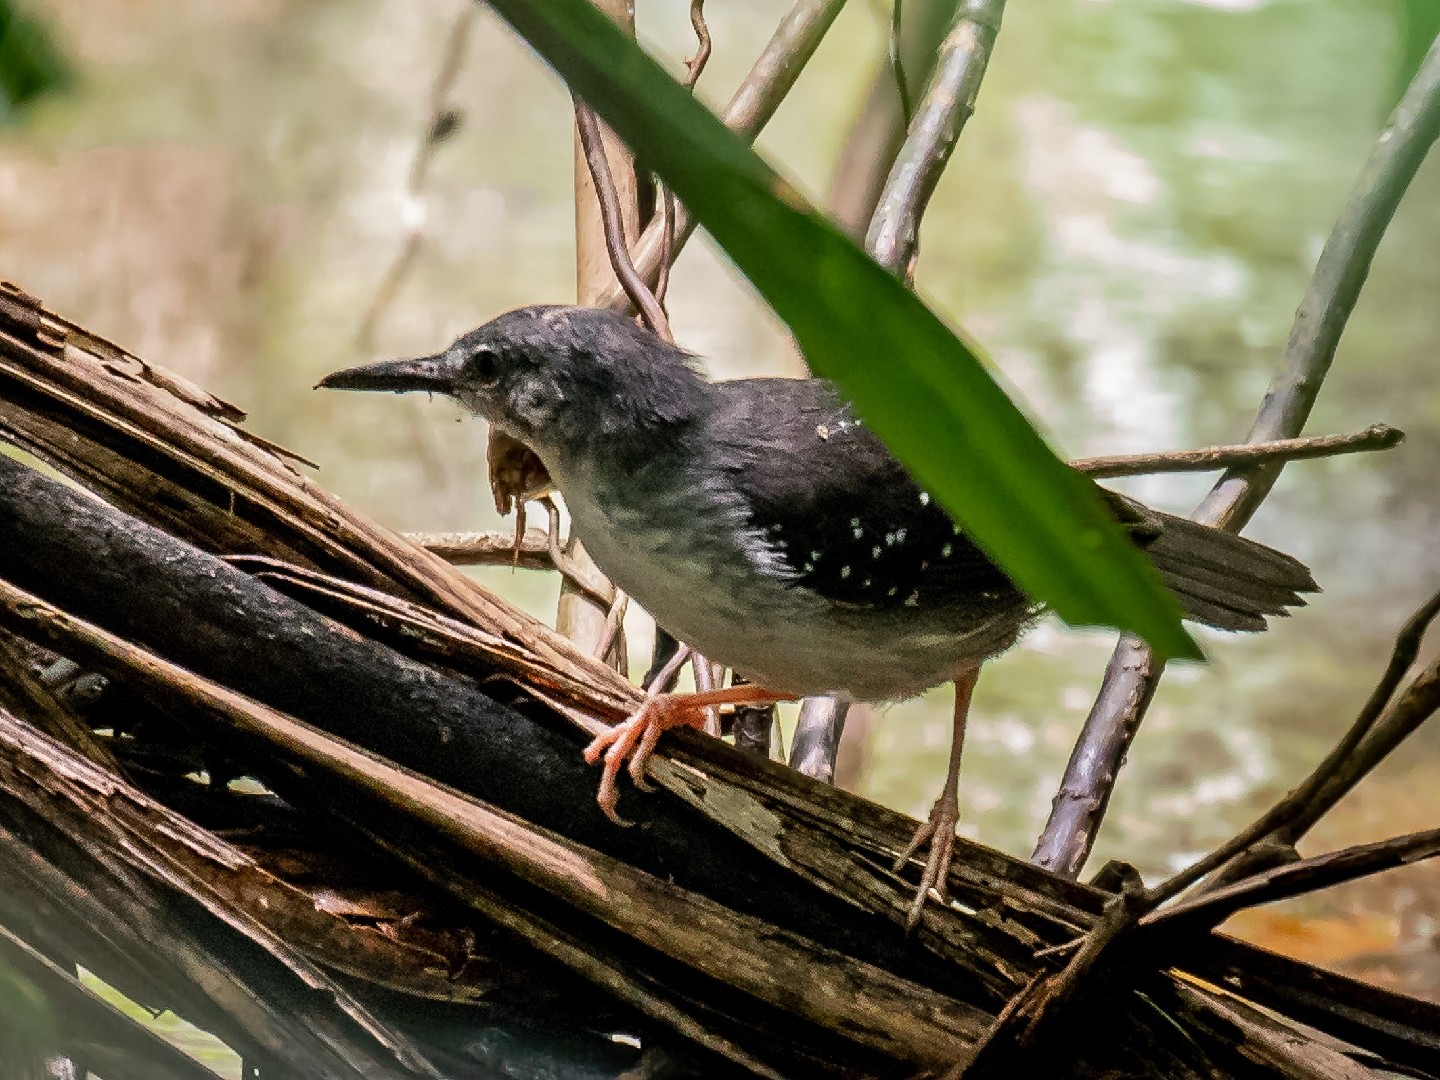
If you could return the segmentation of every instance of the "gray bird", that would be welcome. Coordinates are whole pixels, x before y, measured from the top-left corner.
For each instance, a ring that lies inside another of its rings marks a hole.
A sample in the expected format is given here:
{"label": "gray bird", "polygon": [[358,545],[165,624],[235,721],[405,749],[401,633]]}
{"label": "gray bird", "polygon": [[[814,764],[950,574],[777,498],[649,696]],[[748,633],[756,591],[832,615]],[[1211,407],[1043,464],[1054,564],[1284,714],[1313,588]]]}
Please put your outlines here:
{"label": "gray bird", "polygon": [[[700,723],[706,705],[764,703],[826,693],[872,702],[901,699],[955,679],[956,706],[949,778],[932,814],[896,867],[927,842],[930,848],[911,922],[932,887],[943,895],[958,809],[957,778],[966,715],[979,664],[1008,648],[1040,611],[913,479],[826,379],[759,378],[710,383],[697,372],[691,356],[610,310],[536,305],[509,312],[464,335],[438,355],[351,368],[323,378],[321,388],[445,393],[536,453],[565,499],[576,534],[606,574],[675,636],[746,677],[748,684],[695,695],[662,695],[586,750],[589,761],[606,754],[599,801],[614,818],[618,773],[627,760],[637,784],[661,730],[679,723]],[[1228,630],[1264,630],[1267,615],[1282,615],[1317,586],[1303,564],[1263,545],[1160,512],[1101,488],[1108,507],[1197,623]]]}

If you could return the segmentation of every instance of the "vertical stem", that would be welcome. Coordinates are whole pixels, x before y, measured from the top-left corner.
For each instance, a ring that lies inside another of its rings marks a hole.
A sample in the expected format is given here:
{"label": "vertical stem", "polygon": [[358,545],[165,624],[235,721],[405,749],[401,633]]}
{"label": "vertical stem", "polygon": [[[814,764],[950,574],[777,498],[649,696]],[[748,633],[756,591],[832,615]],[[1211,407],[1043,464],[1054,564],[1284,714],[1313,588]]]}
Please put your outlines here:
{"label": "vertical stem", "polygon": [[[606,245],[601,207],[577,132],[575,160],[576,255],[576,282],[577,302],[582,305],[597,305],[608,292],[619,289]],[[598,647],[605,633],[608,610],[567,580],[562,585],[555,628],[576,643],[581,650],[590,653]],[[604,124],[600,125],[602,142],[619,201],[626,245],[632,247],[638,235],[638,187],[632,154]],[[633,37],[635,25],[633,0],[593,0],[594,4]],[[569,557],[598,576],[600,572],[578,541],[572,539],[566,547]],[[623,672],[625,665],[623,635],[617,635],[615,647],[608,657]]]}

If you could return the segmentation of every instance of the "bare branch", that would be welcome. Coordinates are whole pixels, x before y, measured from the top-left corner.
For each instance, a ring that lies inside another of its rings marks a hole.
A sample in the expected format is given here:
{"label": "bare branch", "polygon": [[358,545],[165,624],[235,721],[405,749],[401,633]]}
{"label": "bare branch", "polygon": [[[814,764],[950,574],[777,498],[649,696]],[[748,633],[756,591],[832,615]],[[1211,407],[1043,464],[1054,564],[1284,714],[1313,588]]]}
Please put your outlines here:
{"label": "bare branch", "polygon": [[407,180],[406,199],[412,219],[407,222],[407,231],[400,250],[383,277],[361,321],[356,337],[356,348],[363,353],[371,351],[376,328],[407,277],[424,244],[425,226],[422,200],[431,162],[437,149],[455,130],[461,116],[449,103],[449,97],[459,73],[464,56],[470,30],[478,13],[478,7],[472,4],[465,7],[452,26],[430,95],[429,106]]}
{"label": "bare branch", "polygon": [[1405,440],[1404,432],[1385,424],[1377,424],[1363,430],[1347,434],[1287,439],[1148,454],[1103,456],[1071,460],[1070,467],[1095,478],[1100,478],[1167,473],[1216,471],[1256,465],[1276,461],[1288,461],[1390,449]]}
{"label": "bare branch", "polygon": [[[1297,314],[1281,363],[1261,404],[1246,441],[1263,442],[1299,436],[1326,376],[1347,320],[1357,300],[1378,245],[1406,189],[1440,131],[1440,43],[1436,41],[1387,124],[1355,184],[1323,250]],[[1070,876],[1078,875],[1093,845],[1119,767],[1150,702],[1162,670],[1141,640],[1123,634],[1107,669],[1104,682],[1070,758],[1050,815],[1032,858],[1041,865]],[[1273,486],[1284,463],[1278,460],[1257,467],[1232,469],[1218,481],[1192,516],[1202,523],[1239,531]]]}
{"label": "bare branch", "polygon": [[407,539],[430,551],[451,564],[459,566],[488,565],[520,566],[530,569],[555,569],[549,554],[547,534],[540,529],[528,529],[522,535],[518,546],[512,533],[499,531],[446,533],[405,533]]}
{"label": "bare branch", "polygon": [[1188,935],[1210,929],[1241,910],[1298,896],[1391,869],[1440,856],[1440,829],[1431,829],[1364,845],[1360,845],[1291,863],[1255,874],[1235,883],[1209,891],[1161,911],[1151,913],[1140,920],[1140,926],[1165,927],[1168,934]]}
{"label": "bare branch", "polygon": [[1413,680],[1391,709],[1384,711],[1400,682],[1413,663],[1426,630],[1440,612],[1440,592],[1435,593],[1400,630],[1388,667],[1350,728],[1310,776],[1252,824],[1209,855],[1157,886],[1153,893],[1157,903],[1169,898],[1213,871],[1224,868],[1215,885],[1236,880],[1274,860],[1277,855],[1289,851],[1315,823],[1440,706],[1440,657]]}
{"label": "bare branch", "polygon": [[667,316],[648,286],[637,271],[624,236],[619,199],[602,142],[598,118],[588,105],[577,98],[574,102],[576,121],[581,143],[600,204],[606,245],[614,272],[631,303],[639,312],[651,331],[667,341],[673,341]]}
{"label": "bare branch", "polygon": [[966,121],[971,117],[1003,14],[1004,0],[964,0],[940,49],[938,62],[901,150],[893,166],[867,236],[866,246],[878,263],[892,271],[912,278],[920,220]]}
{"label": "bare branch", "polygon": [[[753,142],[795,83],[844,4],[844,0],[798,0],[777,29],[720,117],[723,122],[747,142]],[[657,282],[663,259],[676,256],[695,229],[695,221],[678,205],[673,220],[673,243],[665,243],[665,219],[660,215],[648,225],[630,253],[639,274],[648,282]],[[597,301],[597,306],[617,307],[628,303],[624,290],[617,285],[607,290]]]}
{"label": "bare branch", "polygon": [[708,62],[712,49],[712,39],[703,14],[704,0],[691,0],[690,9],[690,19],[697,38],[697,50],[695,56],[686,61],[687,73],[687,85],[693,89]]}

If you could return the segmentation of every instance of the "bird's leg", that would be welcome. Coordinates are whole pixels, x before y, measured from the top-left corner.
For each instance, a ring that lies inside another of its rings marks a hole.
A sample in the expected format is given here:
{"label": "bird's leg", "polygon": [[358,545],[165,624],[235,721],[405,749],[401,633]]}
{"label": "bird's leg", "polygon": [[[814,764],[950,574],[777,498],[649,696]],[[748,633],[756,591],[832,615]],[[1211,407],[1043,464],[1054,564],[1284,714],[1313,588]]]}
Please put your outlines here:
{"label": "bird's leg", "polygon": [[670,728],[683,725],[703,728],[707,708],[725,705],[759,705],[796,700],[795,695],[774,691],[751,683],[690,694],[659,693],[648,697],[639,710],[627,720],[595,738],[584,752],[585,760],[592,764],[604,756],[604,765],[597,800],[603,812],[619,825],[624,823],[615,810],[619,796],[617,784],[618,774],[628,759],[628,771],[638,787],[648,789],[644,776],[645,767],[663,732]]}
{"label": "bird's leg", "polygon": [[934,890],[942,902],[948,901],[947,884],[958,818],[958,783],[966,725],[972,697],[978,679],[979,665],[966,664],[958,672],[954,683],[955,691],[952,740],[946,784],[932,807],[928,820],[917,829],[906,849],[893,865],[897,873],[921,847],[928,845],[928,855],[920,884],[907,916],[906,929],[911,932],[917,924],[929,893]]}

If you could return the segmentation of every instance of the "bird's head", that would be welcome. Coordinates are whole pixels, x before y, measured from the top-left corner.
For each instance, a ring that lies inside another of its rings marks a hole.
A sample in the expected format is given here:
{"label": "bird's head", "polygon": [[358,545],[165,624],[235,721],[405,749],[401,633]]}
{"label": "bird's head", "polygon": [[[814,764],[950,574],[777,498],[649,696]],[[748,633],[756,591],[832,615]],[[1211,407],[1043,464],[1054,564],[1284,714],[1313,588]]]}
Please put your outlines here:
{"label": "bird's head", "polygon": [[596,439],[635,438],[639,433],[664,431],[691,419],[706,387],[692,369],[688,355],[651,334],[620,313],[606,309],[565,306],[532,306],[511,311],[459,337],[446,350],[430,356],[381,362],[330,373],[316,385],[323,388],[397,392],[425,391],[448,395],[507,434],[531,447],[546,460],[591,446]]}

